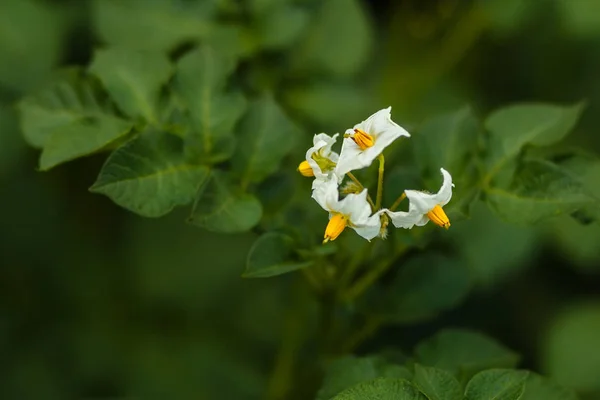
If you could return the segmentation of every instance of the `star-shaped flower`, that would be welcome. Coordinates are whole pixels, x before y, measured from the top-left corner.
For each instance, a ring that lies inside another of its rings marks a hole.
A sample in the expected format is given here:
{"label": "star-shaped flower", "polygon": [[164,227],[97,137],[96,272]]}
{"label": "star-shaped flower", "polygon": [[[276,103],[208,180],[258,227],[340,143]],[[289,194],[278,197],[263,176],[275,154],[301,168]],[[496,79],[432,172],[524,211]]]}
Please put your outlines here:
{"label": "star-shaped flower", "polygon": [[387,210],[381,210],[371,216],[372,211],[367,199],[367,188],[357,194],[348,194],[344,199],[339,200],[337,176],[333,175],[326,181],[316,181],[312,196],[322,208],[329,212],[329,222],[325,230],[324,238],[324,242],[335,240],[347,226],[352,228],[361,236],[369,241],[374,238],[380,233],[381,226],[380,215]]}
{"label": "star-shaped flower", "polygon": [[319,180],[326,180],[333,171],[340,156],[336,152],[332,151],[332,147],[335,143],[339,134],[337,134],[330,136],[324,133],[320,133],[315,135],[313,139],[313,145],[306,153],[305,161],[301,162],[298,168],[298,170],[303,176],[314,177]]}
{"label": "star-shaped flower", "polygon": [[363,168],[370,166],[374,159],[378,157],[387,146],[400,136],[411,137],[407,131],[391,120],[391,106],[377,112],[364,121],[347,130],[345,134],[340,156],[335,169],[335,173],[339,176],[343,176],[350,171]]}
{"label": "star-shaped flower", "polygon": [[415,225],[422,226],[431,220],[436,224],[447,229],[450,227],[450,222],[442,207],[448,203],[452,196],[452,189],[453,185],[451,176],[445,169],[441,168],[441,172],[443,176],[443,183],[438,193],[434,194],[413,190],[405,190],[405,193],[410,202],[408,212],[398,211],[399,212],[386,211],[392,222],[395,227],[410,229]]}

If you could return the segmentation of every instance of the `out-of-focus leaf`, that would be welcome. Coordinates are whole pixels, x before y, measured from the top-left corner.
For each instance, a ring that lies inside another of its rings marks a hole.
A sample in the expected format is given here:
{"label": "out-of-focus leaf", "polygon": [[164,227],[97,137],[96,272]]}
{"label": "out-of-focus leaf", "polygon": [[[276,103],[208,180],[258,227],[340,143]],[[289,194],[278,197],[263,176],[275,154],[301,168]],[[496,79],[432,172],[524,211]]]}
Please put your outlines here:
{"label": "out-of-focus leaf", "polygon": [[291,171],[282,171],[271,176],[261,183],[257,188],[257,195],[263,204],[265,213],[277,217],[285,206],[292,200],[296,187],[294,186],[295,182],[294,178]]}
{"label": "out-of-focus leaf", "polygon": [[351,76],[358,72],[368,60],[372,47],[373,35],[369,20],[361,2],[357,0],[329,0],[321,4],[312,26],[308,28],[309,32],[306,38],[299,44],[296,52],[292,55],[295,68],[300,71],[310,71],[319,70],[338,76]]}
{"label": "out-of-focus leaf", "polygon": [[533,224],[549,217],[571,213],[586,206],[598,203],[589,193],[579,179],[560,166],[551,162],[540,160],[528,160],[521,165],[511,185],[507,189],[499,188],[486,188],[486,199],[491,208],[503,219],[512,223],[523,225]]}
{"label": "out-of-focus leaf", "polygon": [[[471,218],[458,224],[452,224],[450,239],[454,248],[461,254],[461,258],[468,267],[474,284],[485,287],[498,286],[508,279],[531,265],[530,261],[534,258],[539,247],[539,237],[534,229],[517,226],[505,222],[496,217],[483,202],[477,202],[473,205]],[[502,243],[502,245],[511,251],[498,251],[498,243]]]}
{"label": "out-of-focus leaf", "polygon": [[111,48],[96,51],[94,58],[89,68],[90,72],[98,76],[119,107],[132,118],[140,117],[148,121],[157,123],[158,105],[161,88],[170,78],[173,68],[165,54],[157,52],[137,51],[129,49],[115,48]]}
{"label": "out-of-focus leaf", "polygon": [[500,1],[494,0],[479,0],[478,2],[484,11],[493,31],[502,35],[508,35],[514,32],[522,26],[527,20],[535,9],[536,3],[525,0],[504,0]]}
{"label": "out-of-focus leaf", "polygon": [[557,0],[558,9],[557,13],[562,17],[565,26],[568,32],[575,36],[583,38],[591,38],[600,36],[600,3],[593,1],[583,1]]}
{"label": "out-of-focus leaf", "polygon": [[192,121],[193,130],[186,138],[187,145],[205,162],[218,162],[228,159],[233,152],[235,141],[233,134],[234,127],[246,108],[246,102],[244,97],[240,92],[228,93],[223,92],[226,81],[235,68],[235,59],[225,56],[207,46],[202,46],[184,56],[178,63],[174,85],[176,91],[183,101]]}
{"label": "out-of-focus leaf", "polygon": [[48,74],[60,59],[64,29],[63,21],[57,12],[57,8],[43,2],[31,0],[5,0],[0,2],[0,61],[0,86],[4,86],[17,91],[25,91],[34,87],[45,80]]}
{"label": "out-of-focus leaf", "polygon": [[139,137],[125,144],[113,152],[106,161],[96,181],[89,191],[105,194],[119,205],[129,210],[146,217],[158,217],[169,213],[174,207],[190,203],[200,186],[208,177],[209,171],[207,167],[190,163],[185,157],[182,138],[162,132],[152,130],[147,132],[142,132]]}
{"label": "out-of-focus leaf", "polygon": [[303,32],[309,21],[309,15],[306,11],[298,7],[286,5],[280,5],[268,11],[255,20],[255,28],[258,42],[260,46],[266,49],[276,50],[285,48],[295,43]]}
{"label": "out-of-focus leaf", "polygon": [[245,271],[242,276],[248,278],[260,278],[271,277],[283,274],[307,267],[311,265],[312,261],[299,261],[293,259],[294,242],[292,238],[284,234],[276,232],[269,232],[259,237],[253,245],[248,255]]}
{"label": "out-of-focus leaf", "polygon": [[368,115],[373,99],[365,90],[353,85],[323,81],[315,82],[291,87],[285,91],[285,101],[291,108],[300,113],[309,120],[323,126],[352,126],[361,120],[356,116]]}
{"label": "out-of-focus leaf", "polygon": [[415,375],[413,381],[415,385],[422,393],[426,395],[429,400],[463,400],[463,392],[460,384],[452,374],[443,370],[431,367],[426,367],[416,364],[415,367]]}
{"label": "out-of-focus leaf", "polygon": [[94,25],[97,33],[103,41],[111,45],[116,45],[138,50],[156,50],[160,51],[171,50],[186,41],[200,39],[207,36],[211,29],[211,18],[213,17],[217,1],[209,0],[197,1],[193,2],[146,0],[94,0],[93,4],[92,13]]}
{"label": "out-of-focus leaf", "polygon": [[46,170],[56,165],[97,151],[128,133],[133,124],[115,116],[113,107],[101,92],[96,82],[74,71],[68,71],[61,80],[52,83],[48,87],[36,94],[23,99],[18,106],[21,116],[21,125],[24,136],[28,143],[35,147],[43,148],[40,163],[40,169]]}
{"label": "out-of-focus leaf", "polygon": [[262,216],[262,207],[259,201],[252,195],[243,192],[238,188],[232,186],[229,182],[227,177],[223,173],[213,170],[207,184],[200,192],[195,202],[189,222],[193,224],[214,232],[231,233],[247,231],[256,225],[260,220]]}
{"label": "out-of-focus leaf", "polygon": [[276,171],[282,158],[289,152],[296,140],[298,133],[298,129],[294,124],[284,113],[277,103],[270,97],[263,97],[252,102],[240,124],[237,148],[232,160],[232,166],[244,183],[257,182],[264,180],[267,176]]}
{"label": "out-of-focus leaf", "polygon": [[552,380],[534,373],[530,372],[525,385],[525,390],[520,400],[577,400],[578,398],[574,391],[558,384]]}
{"label": "out-of-focus leaf", "polygon": [[552,220],[552,224],[548,225],[548,233],[555,239],[553,242],[569,261],[569,266],[582,272],[593,273],[600,272],[600,225],[596,224],[582,224],[567,215],[563,217]]}
{"label": "out-of-focus leaf", "polygon": [[390,284],[385,289],[386,294],[383,298],[383,306],[387,318],[398,323],[409,323],[422,321],[432,317],[440,312],[458,305],[468,294],[470,287],[469,271],[459,262],[437,254],[425,253],[425,254],[411,258],[401,269]]}
{"label": "out-of-focus leaf", "polygon": [[489,132],[491,137],[489,144],[491,151],[488,163],[489,168],[488,175],[492,178],[512,158],[518,154],[522,147],[528,144],[539,146],[549,145],[559,141],[572,130],[584,108],[584,103],[579,103],[572,106],[565,107],[548,104],[533,104],[518,104],[499,109],[490,114],[485,121],[485,127]]}
{"label": "out-of-focus leaf", "polygon": [[492,369],[486,371],[478,372],[469,382],[465,390],[465,396],[466,400],[517,400],[521,399],[525,389],[525,385],[529,372],[523,371],[504,369]]}
{"label": "out-of-focus leaf", "polygon": [[543,367],[550,377],[564,385],[583,392],[600,391],[600,337],[597,333],[600,329],[600,303],[596,301],[572,305],[556,316],[549,329],[543,342]]}
{"label": "out-of-focus leaf", "polygon": [[362,382],[370,381],[382,377],[411,379],[411,372],[405,367],[388,363],[384,358],[377,356],[360,357],[350,356],[345,356],[331,362],[327,367],[323,384],[316,397],[316,400],[329,400],[339,393],[346,389]]}
{"label": "out-of-focus leaf", "polygon": [[450,171],[455,180],[464,174],[466,165],[473,160],[478,144],[478,137],[479,129],[477,120],[470,107],[465,107],[457,111],[440,115],[426,121],[420,129],[412,135],[411,142],[415,147],[415,158],[424,175],[438,174],[440,167]]}
{"label": "out-of-focus leaf", "polygon": [[372,381],[360,383],[350,388],[345,390],[331,399],[333,400],[364,400],[368,399],[387,400],[426,400],[426,397],[422,394],[407,380],[394,378],[379,378]]}
{"label": "out-of-focus leaf", "polygon": [[416,360],[421,364],[447,370],[453,373],[461,382],[465,382],[478,372],[490,368],[507,368],[514,367],[519,360],[519,356],[492,339],[481,334],[466,330],[446,329],[431,337],[420,342],[415,349]]}

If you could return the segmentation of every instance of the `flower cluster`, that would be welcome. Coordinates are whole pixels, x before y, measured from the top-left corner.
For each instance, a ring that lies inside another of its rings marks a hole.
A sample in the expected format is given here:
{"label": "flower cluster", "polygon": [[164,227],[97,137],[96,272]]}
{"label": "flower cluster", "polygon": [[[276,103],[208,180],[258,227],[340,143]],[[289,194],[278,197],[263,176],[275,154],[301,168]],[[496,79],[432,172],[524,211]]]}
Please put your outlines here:
{"label": "flower cluster", "polygon": [[[409,229],[415,226],[423,226],[430,220],[447,230],[450,226],[450,222],[442,207],[451,200],[453,183],[451,175],[441,167],[443,183],[438,193],[434,194],[413,190],[405,190],[390,208],[382,208],[381,203],[384,166],[383,150],[399,137],[410,137],[410,133],[391,120],[391,106],[377,112],[344,133],[340,155],[331,148],[336,143],[339,133],[332,136],[322,133],[313,136],[313,145],[306,153],[306,159],[300,163],[298,170],[303,176],[314,177],[312,188],[312,198],[325,210],[329,212],[329,222],[325,230],[324,242],[335,240],[347,226],[352,228],[361,236],[369,241],[377,236],[385,238],[389,221],[397,228]],[[369,167],[375,159],[379,160],[380,166],[376,202],[372,200],[367,190],[351,172]],[[408,211],[394,211],[404,198],[408,198],[409,204]],[[342,185],[345,177],[351,180]]]}

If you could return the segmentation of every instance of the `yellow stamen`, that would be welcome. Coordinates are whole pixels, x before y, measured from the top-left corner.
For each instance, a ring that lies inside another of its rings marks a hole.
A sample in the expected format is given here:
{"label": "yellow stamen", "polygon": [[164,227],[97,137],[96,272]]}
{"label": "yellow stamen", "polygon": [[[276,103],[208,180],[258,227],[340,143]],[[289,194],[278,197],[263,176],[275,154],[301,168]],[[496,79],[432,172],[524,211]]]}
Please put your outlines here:
{"label": "yellow stamen", "polygon": [[309,163],[305,160],[300,163],[297,169],[300,173],[302,175],[306,177],[314,177],[314,173]]}
{"label": "yellow stamen", "polygon": [[360,129],[354,129],[355,134],[352,138],[359,147],[363,150],[373,146],[374,144],[374,137],[371,135],[365,132]]}
{"label": "yellow stamen", "polygon": [[347,225],[347,217],[341,214],[336,213],[329,221],[325,231],[323,243],[327,243],[328,241],[332,241],[336,239],[340,235]]}
{"label": "yellow stamen", "polygon": [[451,225],[449,219],[444,211],[441,206],[437,205],[431,210],[427,214],[428,218],[433,222],[439,226],[448,229]]}

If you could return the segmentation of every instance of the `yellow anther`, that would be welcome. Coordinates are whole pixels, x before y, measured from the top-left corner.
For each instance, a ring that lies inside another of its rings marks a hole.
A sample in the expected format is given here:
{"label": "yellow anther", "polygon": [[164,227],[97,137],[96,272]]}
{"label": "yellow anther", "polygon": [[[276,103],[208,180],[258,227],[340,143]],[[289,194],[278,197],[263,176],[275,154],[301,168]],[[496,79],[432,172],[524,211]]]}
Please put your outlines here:
{"label": "yellow anther", "polygon": [[374,144],[374,140],[373,136],[367,133],[360,129],[354,129],[355,134],[352,138],[359,147],[363,150],[373,146]]}
{"label": "yellow anther", "polygon": [[431,210],[427,214],[428,218],[437,225],[446,229],[448,229],[451,225],[449,219],[444,211],[441,206],[437,205]]}
{"label": "yellow anther", "polygon": [[306,177],[314,177],[314,173],[309,163],[305,160],[300,163],[297,169],[300,173],[302,175]]}
{"label": "yellow anther", "polygon": [[325,230],[324,238],[323,243],[327,243],[328,241],[332,241],[336,239],[340,235],[347,225],[347,217],[341,214],[336,214],[332,216]]}

